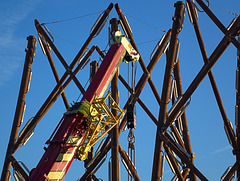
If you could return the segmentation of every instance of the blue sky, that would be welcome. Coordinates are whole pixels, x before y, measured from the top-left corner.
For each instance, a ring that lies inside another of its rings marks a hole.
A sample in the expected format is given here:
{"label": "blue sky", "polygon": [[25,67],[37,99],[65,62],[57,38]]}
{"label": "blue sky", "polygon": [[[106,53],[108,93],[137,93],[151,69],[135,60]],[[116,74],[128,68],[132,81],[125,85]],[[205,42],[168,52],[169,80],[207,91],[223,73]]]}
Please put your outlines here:
{"label": "blue sky", "polygon": [[[54,37],[54,43],[69,65],[89,35],[90,30],[100,13],[108,7],[110,1],[84,1],[66,0],[52,1],[35,0],[15,1],[0,1],[0,68],[1,122],[0,133],[1,137],[0,162],[0,168],[2,169],[3,164],[15,110],[25,57],[26,39],[29,35],[37,36],[34,24],[34,19],[38,19],[40,23],[47,23],[48,28]],[[197,155],[195,162],[196,167],[210,180],[219,180],[222,174],[227,168],[235,163],[235,158],[229,145],[223,127],[223,123],[207,76],[191,97],[191,102],[186,111],[189,128],[192,149]],[[133,31],[133,35],[145,64],[148,65],[150,55],[155,46],[164,33],[160,30],[166,31],[172,27],[172,18],[175,10],[173,6],[176,1],[150,1],[112,1],[118,3],[128,20]],[[15,155],[16,159],[25,163],[30,169],[35,167],[42,156],[44,144],[52,132],[65,111],[62,99],[58,99],[37,127],[34,135],[26,145],[18,150]],[[27,107],[24,122],[34,116],[56,84],[46,58],[43,54],[38,43],[35,60],[32,66],[33,76],[30,90],[26,96]],[[151,175],[154,145],[155,141],[156,127],[143,111],[137,104],[137,128],[134,132],[136,137],[136,163],[137,171],[141,180],[150,180]],[[231,44],[226,51],[212,69],[229,119],[234,124],[235,88],[236,48]],[[186,14],[183,30],[180,32],[179,39],[181,44],[179,57],[183,89],[185,91],[202,66],[203,62],[193,29]],[[208,17],[205,13],[199,13],[199,23],[204,42],[209,57],[224,35]],[[220,0],[216,2],[210,1],[210,8],[226,27],[235,16],[225,11],[225,10],[239,14],[240,1],[235,0]],[[157,64],[151,76],[160,94],[162,85],[165,66],[165,55],[163,55]],[[157,118],[159,109],[158,105],[147,83],[140,97]],[[75,161],[72,165],[65,180],[77,180],[84,172],[83,162]],[[109,21],[100,34],[92,42],[89,47],[97,44],[103,51],[107,46]],[[72,82],[66,90],[66,94],[69,102],[76,101],[79,96],[79,91]],[[96,174],[100,178],[108,180],[107,162],[109,161],[110,153],[108,153],[107,160]],[[86,85],[89,75],[89,65],[77,74],[82,85]],[[120,90],[120,106],[124,106],[128,94],[125,88],[119,82]],[[127,139],[128,131],[124,131],[120,137],[120,143],[127,152]],[[53,58],[60,76],[64,73],[64,68],[53,54]],[[163,180],[168,180],[173,177],[170,168],[166,166]],[[127,81],[127,65],[123,64],[120,67],[120,72]],[[127,180],[127,176],[123,166],[121,166],[121,180]],[[59,23],[52,23],[59,20],[63,20],[76,17],[80,17],[73,20]],[[138,64],[137,71],[137,81],[142,74],[142,70]],[[113,8],[108,19],[117,17],[117,14]],[[99,61],[98,53],[94,53],[90,59]]]}

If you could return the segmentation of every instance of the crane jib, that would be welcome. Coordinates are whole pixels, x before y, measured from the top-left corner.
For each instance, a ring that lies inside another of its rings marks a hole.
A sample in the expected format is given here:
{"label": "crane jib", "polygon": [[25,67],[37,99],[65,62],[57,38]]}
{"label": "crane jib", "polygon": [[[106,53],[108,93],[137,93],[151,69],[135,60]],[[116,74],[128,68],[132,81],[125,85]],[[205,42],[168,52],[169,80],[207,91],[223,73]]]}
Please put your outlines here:
{"label": "crane jib", "polygon": [[[87,120],[85,116],[79,112],[72,114],[64,114],[64,118],[60,126],[53,137],[45,151],[45,152],[37,166],[32,172],[29,181],[33,180],[35,181],[47,179],[48,180],[63,180],[72,162],[75,155],[76,150],[81,143],[85,135],[87,128]],[[91,103],[93,100],[95,95],[103,96],[112,78],[115,74],[116,70],[124,58],[126,51],[124,47],[121,43],[113,44],[110,48],[92,81],[83,96],[82,101],[86,100]]]}

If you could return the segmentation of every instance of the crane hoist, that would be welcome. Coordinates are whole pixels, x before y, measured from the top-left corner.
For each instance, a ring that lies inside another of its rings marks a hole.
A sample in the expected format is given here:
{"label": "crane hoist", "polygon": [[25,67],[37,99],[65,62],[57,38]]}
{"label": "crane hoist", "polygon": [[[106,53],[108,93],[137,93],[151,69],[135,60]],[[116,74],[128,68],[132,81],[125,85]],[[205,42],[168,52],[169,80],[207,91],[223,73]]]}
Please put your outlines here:
{"label": "crane hoist", "polygon": [[[127,62],[134,61],[138,61],[139,55],[129,42],[125,36],[120,33],[120,31],[116,31],[111,34],[110,43],[110,48],[107,53],[80,102],[75,103],[63,116],[61,120],[47,142],[48,146],[43,155],[36,168],[31,171],[29,181],[56,180],[63,180],[71,164],[76,157],[81,160],[85,160],[88,152],[95,143],[100,139],[118,123],[125,112],[125,110],[119,108],[118,104],[110,97],[110,92],[104,97],[103,97],[108,86],[116,72],[121,62],[125,61]],[[113,116],[110,109],[114,109],[118,111],[118,116]],[[109,105],[105,101],[110,98]]]}

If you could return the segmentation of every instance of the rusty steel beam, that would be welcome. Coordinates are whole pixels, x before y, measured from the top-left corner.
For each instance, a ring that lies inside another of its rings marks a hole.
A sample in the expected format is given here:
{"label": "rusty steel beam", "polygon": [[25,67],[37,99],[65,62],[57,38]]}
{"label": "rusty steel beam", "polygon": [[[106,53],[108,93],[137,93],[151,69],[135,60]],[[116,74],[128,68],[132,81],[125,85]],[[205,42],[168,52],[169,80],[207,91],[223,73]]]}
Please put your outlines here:
{"label": "rusty steel beam", "polygon": [[182,162],[186,164],[188,168],[189,168],[195,173],[197,177],[203,181],[208,181],[208,179],[194,166],[185,154],[184,155],[180,149],[179,151],[179,149],[174,143],[171,139],[169,135],[167,134],[163,135],[162,134],[161,138],[164,142],[165,143],[167,144],[182,161]]}
{"label": "rusty steel beam", "polygon": [[25,172],[25,171],[15,158],[12,156],[10,158],[12,163],[13,169],[17,172],[21,174],[23,180],[24,179],[26,181],[30,178],[29,177],[28,173]]}
{"label": "rusty steel beam", "polygon": [[[135,90],[135,94],[131,95],[127,102],[128,103],[130,103],[135,104],[141,93],[146,83],[149,78],[152,71],[155,65],[160,58],[165,47],[171,34],[171,30],[169,30],[166,34],[166,35],[163,40],[161,44],[156,51],[156,52],[150,61],[147,67],[147,69],[149,73],[144,72],[137,84]],[[120,134],[127,120],[125,115],[119,127],[119,134]],[[126,106],[127,105],[123,106],[126,107]]]}
{"label": "rusty steel beam", "polygon": [[[14,146],[13,151],[14,152],[18,149],[22,142],[25,138],[29,132],[40,120],[50,108],[51,106],[54,102],[53,98],[57,91],[61,89],[61,86],[66,79],[68,75],[68,74],[67,70],[62,77],[59,82],[55,87],[46,100],[36,115],[32,121],[26,129],[25,134],[24,132],[20,138],[19,138],[17,142]],[[113,3],[110,3],[110,4],[103,14],[95,27],[76,56],[75,57],[71,64],[70,63],[69,69],[72,70],[79,60],[90,43],[96,34],[99,30],[101,26],[109,14],[113,7]]]}
{"label": "rusty steel beam", "polygon": [[7,181],[8,174],[10,173],[11,162],[10,158],[14,153],[12,150],[14,145],[16,142],[20,125],[22,114],[24,107],[25,102],[25,98],[27,91],[29,78],[32,62],[33,64],[36,45],[36,40],[34,36],[30,36],[26,39],[28,40],[28,45],[27,45],[25,61],[23,71],[21,83],[15,113],[11,132],[8,146],[5,158],[5,160],[3,168],[1,177],[1,181]]}
{"label": "rusty steel beam", "polygon": [[158,121],[157,120],[148,108],[139,97],[137,100],[137,101],[139,104],[147,114],[152,120],[157,126],[157,124]]}
{"label": "rusty steel beam", "polygon": [[[210,18],[217,26],[225,35],[226,36],[228,36],[230,32],[221,22],[208,7],[202,0],[196,0],[196,1],[201,7]],[[232,38],[231,41],[236,48],[240,51],[240,43],[234,38]]]}
{"label": "rusty steel beam", "polygon": [[[235,112],[235,116],[236,134],[236,142],[237,146],[235,151],[236,155],[236,162],[238,167],[237,170],[237,180],[240,180],[240,81],[240,72],[239,74],[240,68],[240,51],[237,51],[237,61],[236,78],[236,101]],[[240,43],[240,35],[238,35],[238,40]]]}
{"label": "rusty steel beam", "polygon": [[169,55],[167,58],[166,66],[163,85],[162,91],[160,108],[159,115],[159,119],[158,123],[157,128],[155,143],[154,155],[153,160],[152,176],[151,181],[156,181],[160,179],[160,174],[162,159],[162,155],[161,153],[163,149],[163,142],[160,137],[159,133],[161,129],[163,124],[165,124],[165,123],[167,116],[167,106],[169,101],[170,89],[172,72],[175,58],[177,45],[178,35],[180,31],[181,27],[181,23],[184,3],[180,1],[174,4],[175,8],[175,12],[173,20],[172,33],[170,41],[169,50]]}
{"label": "rusty steel beam", "polygon": [[[122,23],[123,28],[125,31],[126,35],[130,41],[130,42],[133,47],[139,54],[140,55],[140,53],[137,47],[132,35],[131,28],[130,28],[125,16],[123,14],[117,2],[115,5],[115,8],[118,14],[119,18]],[[140,56],[139,61],[140,64],[143,71],[144,72],[148,73],[148,71],[141,56]]]}
{"label": "rusty steel beam", "polygon": [[153,82],[151,77],[149,77],[148,82],[150,86],[157,101],[160,106],[161,100],[160,96]]}
{"label": "rusty steel beam", "polygon": [[[186,150],[189,154],[192,154],[191,142],[190,141],[189,132],[188,128],[186,112],[184,110],[184,112],[181,117],[182,121],[183,131],[182,130],[182,135],[184,143]],[[182,96],[183,94],[181,79],[180,73],[179,60],[178,60],[174,67],[173,71],[177,86],[177,90],[179,95],[177,96]],[[195,181],[197,180],[195,174],[194,176],[190,170],[190,175],[191,179]],[[190,160],[194,165],[194,161],[192,157],[191,160]]]}
{"label": "rusty steel beam", "polygon": [[[235,134],[230,122],[225,111],[217,86],[215,79],[213,75],[212,70],[210,70],[208,74],[213,91],[223,120],[225,126],[228,131],[227,131],[232,143],[234,149],[235,151],[236,147]],[[196,11],[193,5],[190,1],[191,0],[187,0],[192,18],[193,22],[193,24],[196,35],[199,45],[203,59],[205,64],[209,62],[208,58],[204,44],[201,34],[200,29],[198,24],[198,20],[196,15]]]}
{"label": "rusty steel beam", "polygon": [[182,174],[184,179],[186,179],[188,175],[188,173],[191,171],[189,170],[191,169],[188,168],[184,169]]}
{"label": "rusty steel beam", "polygon": [[[155,124],[156,126],[158,123],[158,122],[156,118],[154,116],[141,100],[140,98],[137,100],[139,104],[144,110],[152,120]],[[182,175],[183,179],[186,179],[187,176],[190,171],[190,169],[185,169],[187,170],[183,172]],[[168,135],[169,138],[171,136],[167,133],[165,133]],[[183,149],[186,149],[184,147],[183,145]],[[182,176],[177,176],[180,177]]]}
{"label": "rusty steel beam", "polygon": [[127,155],[119,143],[119,152],[121,156],[125,162],[135,181],[140,181],[140,178],[138,176],[135,168],[131,161],[129,160],[129,156]]}
{"label": "rusty steel beam", "polygon": [[183,140],[182,140],[180,135],[176,133],[178,132],[178,131],[175,125],[171,125],[170,128],[176,138],[176,141],[186,150],[185,144],[184,144]]}
{"label": "rusty steel beam", "polygon": [[77,180],[80,181],[85,181],[87,178],[96,167],[99,163],[105,156],[111,148],[111,142],[108,144],[103,148],[102,146],[102,148],[99,152],[99,153],[98,157],[97,155],[93,162],[87,169],[83,175],[80,179]]}
{"label": "rusty steel beam", "polygon": [[[64,84],[64,82],[67,77],[63,76],[55,87],[51,93],[42,106],[36,114],[29,125],[27,126],[25,130],[22,134],[21,137],[19,137],[16,143],[13,148],[13,152],[15,152],[19,147],[27,135],[36,124],[38,124],[41,119],[55,102],[57,99],[62,93],[62,92],[68,85],[71,82],[72,78],[73,77],[69,77],[66,81]],[[87,60],[91,55],[95,49],[95,47],[93,46],[86,55],[83,59],[82,61],[87,61]],[[83,65],[79,64],[74,71],[74,75],[76,75],[79,70],[80,70],[82,66]]]}
{"label": "rusty steel beam", "polygon": [[[98,68],[98,64],[97,61],[94,61],[90,63],[90,82],[91,82],[96,73]],[[92,146],[90,152],[89,150],[87,158],[88,159],[84,160],[84,165],[86,168],[87,163],[88,165],[89,163],[93,158],[94,154],[94,146]],[[92,172],[89,177],[88,177],[86,181],[92,181],[92,180],[94,176],[93,174],[92,176]]]}
{"label": "rusty steel beam", "polygon": [[[75,76],[72,71],[72,70],[68,65],[63,57],[54,44],[43,28],[42,25],[37,21],[39,20],[35,20],[35,25],[37,30],[40,35],[44,40],[45,41],[47,41],[54,52],[55,54],[58,58],[66,70],[66,73],[70,75],[77,86],[82,93],[84,92],[84,89],[77,78]],[[44,45],[44,41],[42,44]]]}
{"label": "rusty steel beam", "polygon": [[183,95],[181,100],[177,103],[175,108],[174,108],[172,112],[169,116],[167,120],[162,129],[160,134],[164,133],[169,126],[173,123],[175,118],[179,112],[184,106],[184,105],[198,86],[208,73],[220,57],[230,44],[231,42],[231,38],[236,36],[239,34],[240,30],[240,15],[230,29],[230,35],[224,37],[218,45],[212,54],[209,58],[209,62],[203,66],[186,91]]}
{"label": "rusty steel beam", "polygon": [[[120,181],[120,169],[118,151],[119,153],[118,138],[118,124],[116,124],[116,126],[112,129],[111,134],[111,149],[112,167],[112,180],[116,181]],[[118,88],[118,78],[119,68],[118,68],[115,75],[112,80],[111,85],[111,93],[112,97],[118,105],[119,101]],[[111,33],[118,31],[118,19],[116,18],[114,18],[110,20],[111,29]],[[112,109],[112,112],[114,116],[117,116],[118,112],[114,109]]]}
{"label": "rusty steel beam", "polygon": [[177,176],[177,177],[180,181],[184,181],[183,175],[182,175],[180,170],[176,161],[172,156],[170,153],[171,153],[171,151],[169,147],[168,148],[167,144],[164,144],[163,146],[165,151],[167,154],[170,161]]}
{"label": "rusty steel beam", "polygon": [[[46,54],[48,60],[53,73],[55,78],[56,82],[59,83],[60,79],[58,74],[54,63],[50,52],[48,47],[47,46],[43,41],[42,44],[42,45]],[[67,109],[69,109],[70,108],[67,99],[65,92],[64,91],[61,95],[66,108]]]}
{"label": "rusty steel beam", "polygon": [[[122,23],[123,28],[125,31],[126,35],[129,39],[131,44],[134,48],[139,54],[140,55],[140,53],[134,40],[132,34],[131,29],[128,23],[126,18],[123,14],[121,9],[120,8],[118,4],[115,4],[115,8],[118,14],[119,18]],[[160,100],[160,95],[159,97],[158,92],[155,87],[153,83],[151,78],[149,78],[148,81],[149,85],[153,92],[155,97],[159,104]],[[141,56],[140,56],[139,61],[140,64],[143,71],[144,72],[147,74],[149,74],[148,69],[147,69]]]}
{"label": "rusty steel beam", "polygon": [[222,181],[229,181],[232,176],[232,174],[233,176],[235,172],[238,168],[238,164],[240,164],[236,162],[232,167],[227,174],[223,179]]}

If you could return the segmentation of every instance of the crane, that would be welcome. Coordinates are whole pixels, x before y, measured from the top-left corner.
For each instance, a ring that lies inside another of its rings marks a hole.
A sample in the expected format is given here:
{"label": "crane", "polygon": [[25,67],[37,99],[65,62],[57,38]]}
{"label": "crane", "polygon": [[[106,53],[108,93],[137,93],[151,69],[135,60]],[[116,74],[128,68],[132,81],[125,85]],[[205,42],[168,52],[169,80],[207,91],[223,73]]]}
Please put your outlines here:
{"label": "crane", "polygon": [[[108,86],[122,61],[136,61],[139,59],[139,55],[120,31],[117,31],[112,34],[110,41],[110,48],[102,62],[92,81],[87,89],[80,102],[75,103],[63,116],[59,124],[47,142],[48,146],[43,155],[36,168],[31,171],[29,180],[45,180],[43,179],[52,180],[64,180],[64,177],[68,170],[72,162],[76,157],[81,160],[85,160],[87,153],[90,148],[119,122],[125,111],[119,108],[119,107],[111,97],[109,92],[106,97],[103,97]],[[116,109],[119,113],[117,117],[111,116],[110,108]],[[105,102],[107,98],[111,99],[111,105],[107,105]]]}

